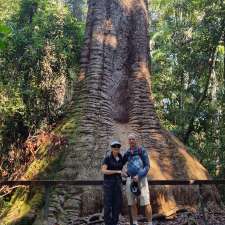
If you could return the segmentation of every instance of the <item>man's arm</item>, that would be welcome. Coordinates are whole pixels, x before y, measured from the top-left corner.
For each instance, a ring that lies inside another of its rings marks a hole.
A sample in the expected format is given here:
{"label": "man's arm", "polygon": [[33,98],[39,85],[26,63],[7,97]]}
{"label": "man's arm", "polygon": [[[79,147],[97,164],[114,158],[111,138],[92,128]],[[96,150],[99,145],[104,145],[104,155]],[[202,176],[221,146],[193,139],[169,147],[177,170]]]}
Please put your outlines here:
{"label": "man's arm", "polygon": [[140,178],[142,178],[146,176],[147,175],[150,168],[150,163],[147,151],[143,148],[142,149],[142,153],[141,158],[143,162],[143,168],[139,171],[138,176]]}

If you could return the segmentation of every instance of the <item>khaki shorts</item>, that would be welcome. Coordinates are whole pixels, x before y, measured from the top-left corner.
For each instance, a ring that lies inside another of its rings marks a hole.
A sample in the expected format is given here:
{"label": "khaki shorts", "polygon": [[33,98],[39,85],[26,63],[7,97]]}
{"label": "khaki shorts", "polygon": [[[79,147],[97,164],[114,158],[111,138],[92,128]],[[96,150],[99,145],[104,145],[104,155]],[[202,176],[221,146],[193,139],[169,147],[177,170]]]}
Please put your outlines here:
{"label": "khaki shorts", "polygon": [[129,207],[130,206],[135,204],[137,200],[137,198],[140,199],[140,205],[143,206],[150,204],[150,200],[149,189],[147,177],[141,178],[139,182],[140,192],[141,190],[141,195],[139,196],[138,197],[133,194],[130,189],[130,185],[132,180],[130,177],[128,177],[126,183],[126,194]]}

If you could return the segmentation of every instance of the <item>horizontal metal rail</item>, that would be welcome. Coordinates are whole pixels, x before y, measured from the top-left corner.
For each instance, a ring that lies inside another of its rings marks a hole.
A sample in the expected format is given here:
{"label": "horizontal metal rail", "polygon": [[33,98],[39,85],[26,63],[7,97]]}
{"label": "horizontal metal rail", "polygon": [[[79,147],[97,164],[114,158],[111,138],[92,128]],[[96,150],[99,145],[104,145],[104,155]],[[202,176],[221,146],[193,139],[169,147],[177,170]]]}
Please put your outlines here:
{"label": "horizontal metal rail", "polygon": [[[52,186],[62,184],[70,185],[75,186],[98,186],[103,184],[103,180],[4,180],[0,181],[0,186],[8,185],[9,186],[19,185],[30,186],[47,186],[45,185]],[[225,180],[148,180],[149,185],[216,185],[225,184]]]}

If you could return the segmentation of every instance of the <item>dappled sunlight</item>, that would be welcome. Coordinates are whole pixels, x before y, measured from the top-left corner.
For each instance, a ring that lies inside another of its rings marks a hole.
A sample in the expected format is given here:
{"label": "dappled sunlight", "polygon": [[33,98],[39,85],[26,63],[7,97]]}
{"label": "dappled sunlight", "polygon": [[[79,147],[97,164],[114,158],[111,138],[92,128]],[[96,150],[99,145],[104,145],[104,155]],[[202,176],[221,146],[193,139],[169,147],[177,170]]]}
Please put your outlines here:
{"label": "dappled sunlight", "polygon": [[94,35],[94,39],[98,41],[98,42],[103,44],[103,43],[108,46],[112,47],[114,49],[117,47],[118,43],[116,36],[111,34],[104,35],[104,34],[97,32],[99,33],[95,33]]}
{"label": "dappled sunlight", "polygon": [[104,21],[104,25],[102,26],[104,26],[104,30],[107,31],[112,31],[114,26],[113,27],[113,23],[111,19],[108,19]]}
{"label": "dappled sunlight", "polygon": [[[171,173],[172,165],[171,167],[170,161],[166,160],[165,160],[162,162],[164,166],[164,168],[162,168],[160,164],[159,153],[154,151],[150,150],[150,162],[151,168],[149,174],[149,175],[153,181],[155,179],[160,180],[170,179],[172,178]],[[167,168],[166,170],[164,169]]]}
{"label": "dappled sunlight", "polygon": [[145,13],[147,18],[147,13],[148,13],[146,8],[145,1],[143,0],[138,0],[140,1],[134,0],[120,0],[121,3],[120,3],[128,12],[132,12],[130,11],[137,9],[138,4],[139,6],[142,10],[145,9]]}
{"label": "dappled sunlight", "polygon": [[163,180],[172,179],[183,179],[181,180],[188,179],[186,180],[195,179],[199,180],[204,179],[209,179],[209,175],[207,171],[198,161],[198,160],[188,153],[185,147],[177,138],[167,131],[161,132],[155,132],[150,135],[152,144],[149,150],[151,165],[151,169],[149,175],[151,179]]}
{"label": "dappled sunlight", "polygon": [[111,34],[110,32],[112,32],[114,28],[113,24],[111,19],[110,19],[103,21],[103,31],[97,31],[93,33],[93,40],[96,41],[97,41],[97,43],[103,44],[109,46],[113,48],[116,48],[118,44],[117,38],[116,35]]}
{"label": "dappled sunlight", "polygon": [[[42,204],[43,204],[43,190],[39,188],[33,189],[32,198],[30,193],[29,195],[29,193],[28,188],[22,187],[25,189],[20,188],[14,195],[16,195],[16,197],[12,198],[11,202],[10,202],[12,206],[11,207],[4,217],[4,219],[0,221],[5,225],[17,224],[19,221],[23,221],[23,219],[28,220],[33,218],[28,216],[34,213],[37,208]],[[37,207],[36,209],[32,208],[35,205]]]}
{"label": "dappled sunlight", "polygon": [[22,218],[28,214],[31,209],[30,205],[26,204],[23,199],[18,199],[12,206],[9,214],[6,215],[8,220],[9,221],[5,221],[6,224],[10,224],[20,220]]}
{"label": "dappled sunlight", "polygon": [[140,2],[141,7],[145,12],[146,20],[148,16],[148,10],[147,12],[146,4],[145,0],[141,0],[137,2]]}
{"label": "dappled sunlight", "polygon": [[[111,19],[108,19],[103,21],[102,22],[98,27],[97,29],[93,31],[92,36],[88,43],[89,43],[89,47],[88,49],[84,49],[85,54],[81,56],[81,66],[80,71],[78,77],[78,82],[84,81],[86,79],[89,66],[92,65],[91,63],[93,59],[96,60],[96,57],[91,57],[96,54],[96,51],[98,51],[98,56],[103,56],[102,51],[103,53],[104,46],[107,46],[113,49],[113,50],[117,48],[118,46],[118,40],[116,35],[115,35],[111,33],[115,33],[114,29],[115,29]],[[91,46],[96,46],[93,50]]]}
{"label": "dappled sunlight", "polygon": [[134,76],[138,79],[143,79],[143,78],[147,80],[149,76],[149,70],[146,62],[140,62],[138,66],[138,70],[135,75],[137,76]]}
{"label": "dappled sunlight", "polygon": [[121,5],[124,6],[129,12],[132,8],[134,3],[134,0],[121,0]]}
{"label": "dappled sunlight", "polygon": [[115,35],[108,34],[106,37],[105,41],[105,45],[107,45],[113,48],[116,48],[118,44],[118,43],[117,39]]}
{"label": "dappled sunlight", "polygon": [[148,66],[147,62],[143,61],[137,63],[137,65],[133,66],[134,72],[133,71],[133,76],[136,81],[141,83],[139,84],[143,86],[143,90],[146,90],[147,98],[150,104],[151,102],[152,104],[152,97],[150,93],[151,91],[151,86],[150,75]]}
{"label": "dappled sunlight", "polygon": [[209,175],[207,171],[199,162],[194,156],[190,155],[187,151],[187,149],[183,143],[177,138],[169,132],[165,131],[168,136],[174,143],[177,147],[177,153],[178,151],[180,158],[179,157],[180,162],[182,160],[184,164],[184,170],[186,171],[188,179],[209,179]]}
{"label": "dappled sunlight", "polygon": [[[47,178],[50,179],[50,175],[54,174],[54,166],[59,162],[59,158],[61,155],[61,151],[57,151],[56,147],[52,148],[54,146],[54,145],[56,134],[62,136],[59,134],[65,132],[70,133],[68,131],[73,130],[70,134],[71,134],[71,140],[74,133],[76,122],[74,117],[70,116],[72,117],[66,119],[60,124],[58,126],[52,133],[46,134],[45,133],[37,140],[37,144],[39,141],[40,143],[36,152],[36,158],[28,167],[21,177],[16,178],[19,180],[30,180],[43,179]],[[10,203],[10,207],[4,211],[4,217],[0,218],[0,224],[10,225],[14,224],[19,221],[28,220],[33,216],[43,203],[44,199],[44,189],[41,187],[29,187],[21,186],[16,189],[12,196]],[[64,151],[66,149],[66,145],[62,145]],[[51,153],[51,148],[53,151]]]}
{"label": "dappled sunlight", "polygon": [[184,157],[186,166],[187,176],[188,174],[189,179],[208,179],[208,173],[206,169],[192,156],[191,156],[187,153],[186,149],[180,148],[178,148],[179,153]]}
{"label": "dappled sunlight", "polygon": [[157,203],[160,207],[158,211],[159,215],[160,213],[166,216],[170,214],[170,211],[178,207],[177,206],[177,205],[171,193],[171,196],[168,196],[168,189],[166,194],[166,190],[165,189],[165,193],[159,193],[157,196]]}
{"label": "dappled sunlight", "polygon": [[103,44],[104,42],[105,35],[101,32],[95,32],[93,35],[93,40],[97,41],[98,43]]}
{"label": "dappled sunlight", "polygon": [[[209,179],[209,176],[205,168],[194,158],[187,152],[185,146],[176,139],[178,139],[167,131],[159,132],[155,132],[150,135],[152,146],[149,150],[151,168],[149,174],[150,180],[194,180]],[[159,186],[151,186],[151,196],[153,204],[153,208],[160,214],[160,213],[166,216],[173,214],[181,208],[192,207],[196,207],[196,200],[198,197],[198,187],[178,186],[173,186],[167,185],[163,186],[157,185]],[[171,135],[174,138],[170,138]]]}
{"label": "dappled sunlight", "polygon": [[86,76],[85,75],[85,70],[84,72],[81,68],[81,70],[78,77],[78,81],[83,81],[84,80]]}

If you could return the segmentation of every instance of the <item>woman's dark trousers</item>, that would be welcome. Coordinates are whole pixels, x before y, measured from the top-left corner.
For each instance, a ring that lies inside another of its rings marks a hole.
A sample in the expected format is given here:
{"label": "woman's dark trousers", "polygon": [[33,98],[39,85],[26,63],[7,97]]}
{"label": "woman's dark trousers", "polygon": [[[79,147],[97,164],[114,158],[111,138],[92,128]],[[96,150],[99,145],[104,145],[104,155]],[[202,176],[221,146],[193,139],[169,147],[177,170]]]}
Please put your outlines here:
{"label": "woman's dark trousers", "polygon": [[122,200],[122,185],[121,180],[117,179],[119,180],[108,181],[104,181],[104,217],[105,225],[117,225],[118,223],[119,218],[119,214],[121,210]]}

